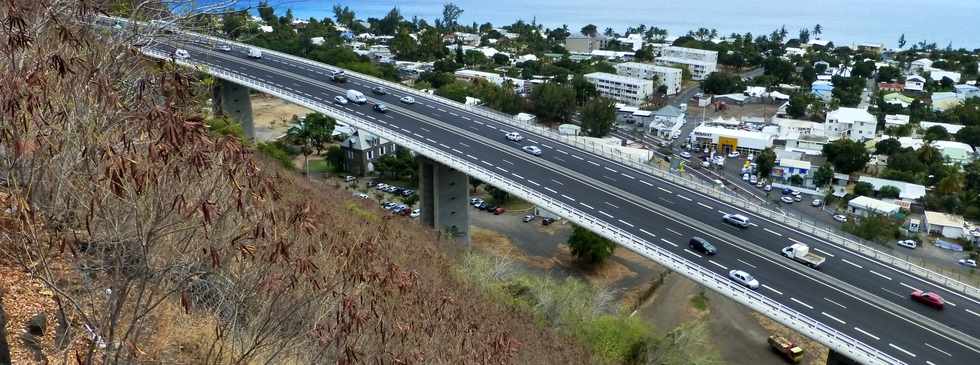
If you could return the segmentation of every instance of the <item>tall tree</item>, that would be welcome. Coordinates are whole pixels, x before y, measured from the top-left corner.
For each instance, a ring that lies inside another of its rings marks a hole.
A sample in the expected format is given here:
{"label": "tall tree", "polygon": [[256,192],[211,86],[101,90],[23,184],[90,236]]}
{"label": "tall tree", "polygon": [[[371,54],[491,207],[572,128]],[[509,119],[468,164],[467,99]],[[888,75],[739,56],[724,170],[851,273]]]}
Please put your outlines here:
{"label": "tall tree", "polygon": [[833,166],[836,172],[848,174],[862,170],[870,159],[870,158],[862,143],[845,139],[839,139],[839,140],[823,145],[822,153]]}
{"label": "tall tree", "polygon": [[819,187],[823,187],[828,185],[832,181],[834,172],[833,171],[829,164],[823,164],[815,171],[813,180],[815,185]]}
{"label": "tall tree", "polygon": [[815,35],[817,39],[819,39],[823,32],[823,28],[820,24],[816,24],[813,30],[813,34]]}
{"label": "tall tree", "polygon": [[775,166],[777,157],[775,153],[772,148],[766,148],[758,154],[753,162],[756,163],[759,176],[765,178],[771,175],[772,170]]}
{"label": "tall tree", "polygon": [[349,27],[354,23],[355,18],[355,14],[352,9],[346,6],[334,5],[333,7],[333,11],[336,22],[339,24]]}
{"label": "tall tree", "polygon": [[443,26],[447,29],[455,31],[459,17],[463,12],[463,10],[453,2],[448,2],[443,5],[442,20]]}
{"label": "tall tree", "polygon": [[571,88],[555,83],[549,82],[533,88],[531,95],[533,110],[535,114],[544,121],[556,123],[565,123],[569,121],[575,109],[575,92]]}
{"label": "tall tree", "polygon": [[257,6],[257,10],[261,19],[268,25],[272,26],[277,24],[278,20],[275,14],[274,8],[270,6],[266,0],[262,0]]}
{"label": "tall tree", "polygon": [[801,44],[802,43],[808,43],[810,39],[810,31],[808,28],[804,27],[799,31],[799,34],[798,38]]}
{"label": "tall tree", "polygon": [[580,111],[582,127],[584,134],[588,136],[600,138],[605,136],[610,132],[615,121],[616,114],[616,110],[614,102],[608,98],[598,97],[592,99],[585,104]]}
{"label": "tall tree", "polygon": [[898,47],[899,49],[903,49],[906,46],[907,42],[906,37],[904,33],[902,33],[898,41]]}
{"label": "tall tree", "polygon": [[596,25],[592,24],[588,24],[588,25],[582,27],[580,31],[583,35],[591,37],[596,37],[594,36],[598,35],[598,30]]}
{"label": "tall tree", "polygon": [[581,227],[575,226],[572,234],[569,238],[567,243],[569,246],[573,255],[583,262],[592,265],[600,264],[612,255],[616,247],[615,243],[599,235]]}
{"label": "tall tree", "polygon": [[287,137],[290,142],[299,146],[304,156],[304,171],[308,172],[308,156],[315,154],[320,155],[330,139],[336,122],[333,118],[316,112],[307,115],[303,120],[296,120],[293,126],[287,130]]}

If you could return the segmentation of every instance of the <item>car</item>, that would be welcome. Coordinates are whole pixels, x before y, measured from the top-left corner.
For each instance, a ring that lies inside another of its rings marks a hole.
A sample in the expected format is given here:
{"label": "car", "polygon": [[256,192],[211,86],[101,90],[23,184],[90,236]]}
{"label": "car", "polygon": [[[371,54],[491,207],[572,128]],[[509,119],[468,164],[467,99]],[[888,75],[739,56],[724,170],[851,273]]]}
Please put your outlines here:
{"label": "car", "polygon": [[[758,184],[760,183],[757,176],[755,175],[751,175],[749,180],[750,184]],[[761,187],[760,185],[759,187]]]}
{"label": "car", "polygon": [[833,218],[834,220],[839,222],[842,223],[846,223],[847,221],[847,216],[841,214],[837,214],[833,216]]}
{"label": "car", "polygon": [[548,217],[550,218],[543,218],[542,221],[542,225],[549,225],[556,221],[554,220],[556,219]]}
{"label": "car", "polygon": [[701,253],[707,255],[715,255],[718,249],[706,240],[700,237],[692,237],[689,242],[689,248],[693,250]]}
{"label": "car", "polygon": [[471,198],[470,201],[470,205],[476,206],[477,205],[484,202],[482,199],[478,198]]}
{"label": "car", "polygon": [[497,206],[493,204],[489,204],[485,206],[484,209],[487,212],[492,212],[496,210],[497,208]]}
{"label": "car", "polygon": [[492,212],[494,215],[498,215],[502,214],[506,212],[506,209],[502,207],[497,207],[497,208],[492,211]]}
{"label": "car", "polygon": [[542,152],[541,149],[536,146],[525,146],[521,148],[523,149],[522,150],[531,154],[537,156],[541,155]]}
{"label": "car", "polygon": [[794,201],[798,202],[802,202],[803,199],[801,195],[795,195],[793,198]]}
{"label": "car", "polygon": [[745,181],[750,181],[750,175],[747,173],[746,173],[742,175],[742,180]]}
{"label": "car", "polygon": [[901,240],[897,241],[897,245],[900,246],[912,249],[916,249],[917,247],[917,242],[914,240],[909,239],[905,240]]}
{"label": "car", "polygon": [[729,273],[729,278],[730,278],[738,283],[747,287],[754,290],[760,286],[759,281],[754,278],[748,273],[744,271],[740,270],[731,270]]}
{"label": "car", "polygon": [[415,103],[415,99],[413,97],[409,96],[404,96],[406,97],[399,98],[400,102],[407,104],[413,104]]}
{"label": "car", "polygon": [[190,57],[188,52],[186,50],[182,49],[176,49],[173,54],[173,57],[177,59],[186,59]]}
{"label": "car", "polygon": [[795,190],[794,190],[790,193],[795,197],[800,196],[803,194],[799,191]]}
{"label": "car", "polygon": [[411,218],[416,218],[420,216],[420,209],[417,208],[413,210],[412,211],[410,215]]}
{"label": "car", "polygon": [[822,200],[818,199],[814,199],[811,203],[811,206],[815,207],[819,207],[823,204]]}
{"label": "car", "polygon": [[[753,161],[755,160],[755,156],[754,153],[750,153],[747,157],[746,160],[749,161]],[[752,163],[753,165],[755,164],[753,163]]]}
{"label": "car", "polygon": [[761,180],[760,180],[756,183],[756,187],[761,189],[762,188],[765,186],[765,182]]}
{"label": "car", "polygon": [[231,47],[229,45],[225,44],[218,44],[215,48],[220,51],[227,52],[231,51]]}
{"label": "car", "polygon": [[790,196],[784,196],[779,199],[784,203],[788,204],[792,204],[794,201],[794,199]]}
{"label": "car", "polygon": [[976,260],[972,259],[961,259],[957,262],[961,265],[974,268],[978,267]]}
{"label": "car", "polygon": [[743,215],[739,214],[726,214],[722,217],[725,222],[737,226],[741,228],[747,228],[750,224],[749,218]]}
{"label": "car", "polygon": [[475,204],[475,208],[480,209],[478,210],[483,210],[487,208],[488,204],[484,202],[481,202],[476,205]]}
{"label": "car", "polygon": [[357,178],[353,176],[348,175],[344,177],[344,181],[347,182],[352,182],[357,180]]}
{"label": "car", "polygon": [[701,163],[702,167],[709,168],[711,165],[711,163],[707,160],[703,160]]}
{"label": "car", "polygon": [[403,189],[400,194],[405,197],[408,197],[415,193],[415,191],[410,189]]}
{"label": "car", "polygon": [[783,195],[789,195],[793,193],[793,190],[788,188],[784,188],[781,192]]}
{"label": "car", "polygon": [[359,198],[364,199],[368,199],[369,197],[369,195],[365,193],[358,193],[356,196]]}
{"label": "car", "polygon": [[383,87],[380,86],[372,88],[372,92],[377,95],[386,95],[387,93],[387,92]]}
{"label": "car", "polygon": [[772,190],[772,186],[768,184],[763,187],[764,192],[765,191],[768,192]]}
{"label": "car", "polygon": [[375,185],[375,189],[379,191],[383,191],[388,185],[383,183],[379,183]]}
{"label": "car", "polygon": [[933,292],[925,292],[921,290],[914,290],[910,295],[912,300],[926,305],[934,308],[941,311],[944,307],[944,301],[942,297],[937,294]]}
{"label": "car", "polygon": [[516,132],[509,132],[505,134],[506,139],[510,140],[511,141],[520,141],[524,139],[524,138],[520,133]]}
{"label": "car", "polygon": [[522,219],[523,222],[525,223],[533,221],[536,217],[536,216],[532,214],[527,214],[529,215],[525,215]]}
{"label": "car", "polygon": [[740,156],[740,152],[738,151],[732,151],[726,156],[729,158],[736,158]]}
{"label": "car", "polygon": [[334,101],[334,102],[338,104],[345,105],[349,103],[348,99],[343,96],[337,95],[339,96],[335,96]]}
{"label": "car", "polygon": [[692,156],[691,152],[683,151],[678,154],[683,158],[691,158]]}
{"label": "car", "polygon": [[373,110],[377,111],[375,112],[383,113],[387,112],[388,108],[386,105],[380,103],[373,105]]}

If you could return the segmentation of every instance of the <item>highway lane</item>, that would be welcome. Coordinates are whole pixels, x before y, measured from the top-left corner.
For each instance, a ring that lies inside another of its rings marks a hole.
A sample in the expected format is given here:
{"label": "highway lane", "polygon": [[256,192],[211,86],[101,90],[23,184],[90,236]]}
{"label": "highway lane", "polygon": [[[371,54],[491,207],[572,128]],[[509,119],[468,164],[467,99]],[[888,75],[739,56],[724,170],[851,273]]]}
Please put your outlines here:
{"label": "highway lane", "polygon": [[[610,194],[596,195],[596,189],[590,184],[583,183],[588,179],[572,178],[557,175],[543,174],[540,166],[529,166],[531,169],[518,170],[516,165],[506,168],[495,165],[491,161],[481,160],[494,168],[506,171],[526,180],[533,185],[548,184],[543,191],[552,191],[570,199],[580,198],[576,200],[585,207],[594,207],[599,218],[608,218],[609,223],[632,228],[636,233],[655,231],[663,237],[677,231],[677,238],[660,238],[674,245],[682,246],[688,237],[699,232],[688,225],[679,225],[675,222],[663,222],[650,218],[650,213],[628,208],[632,202]],[[884,338],[881,334],[898,333],[915,333],[917,329],[899,329],[883,327],[879,324],[873,323],[863,324],[860,319],[846,319],[848,314],[834,313],[834,309],[826,309],[819,312],[810,312],[817,308],[824,309],[824,303],[838,303],[833,305],[846,313],[861,308],[862,303],[837,293],[827,292],[826,296],[820,297],[814,296],[806,285],[800,285],[802,279],[780,280],[786,274],[777,272],[770,273],[765,269],[761,268],[757,271],[746,266],[767,267],[764,259],[750,255],[730,256],[726,254],[714,257],[704,265],[709,268],[715,267],[722,273],[728,268],[733,268],[739,265],[760,277],[763,283],[774,289],[771,296],[782,294],[793,299],[784,301],[788,305],[815,318],[823,320],[822,315],[829,321],[838,322],[829,318],[837,318],[851,324],[861,324],[860,330],[869,333],[873,333],[875,337]],[[493,156],[501,151],[482,150],[487,141],[474,141],[468,136],[458,134],[445,136],[439,134],[443,129],[408,123],[412,118],[403,119],[399,118],[398,125],[418,136],[441,142],[437,145],[447,147],[454,152],[472,152],[466,156]],[[605,172],[595,175],[614,182],[623,179],[632,179],[626,173],[604,166]],[[319,95],[329,101],[336,92],[342,91],[341,86],[332,92],[324,92],[323,85],[313,85],[308,89],[309,95]],[[518,160],[522,161],[528,158],[514,146],[508,147],[505,144],[504,149],[508,148],[512,150],[505,156],[499,159]],[[915,341],[904,343],[900,338],[891,343],[903,348],[917,349],[922,348],[922,344],[916,345]],[[445,113],[450,113],[438,105],[417,105],[411,107],[415,114],[420,108],[437,110],[443,109]],[[684,199],[684,194],[663,192],[665,196],[656,197],[666,199]],[[304,83],[277,79],[281,87],[294,83],[298,90]],[[577,155],[583,159],[582,165],[597,163],[598,158],[585,160],[585,154]],[[480,128],[469,124],[466,128],[478,135],[482,134]],[[956,345],[945,344],[940,340],[936,340],[937,347],[945,349]],[[377,119],[366,107],[359,107],[365,111],[359,114]],[[863,332],[855,330],[846,330],[857,339]],[[551,152],[546,149],[546,156],[559,157],[560,153]],[[250,70],[249,74],[255,75],[269,71]],[[455,148],[445,143],[466,143]],[[247,60],[241,65],[235,66],[248,69]],[[380,118],[393,119],[390,112]],[[795,264],[784,262],[777,264],[789,266]],[[565,161],[578,160],[578,158],[568,157]],[[347,110],[356,111],[356,107],[352,107]],[[461,142],[469,139],[474,143]],[[865,310],[874,311],[873,307]],[[407,115],[411,113],[398,111]],[[530,180],[534,178],[543,182]],[[562,148],[556,145],[553,149]],[[707,235],[703,231],[699,235]],[[605,208],[595,208],[601,205]],[[502,135],[497,126],[497,131]]]}

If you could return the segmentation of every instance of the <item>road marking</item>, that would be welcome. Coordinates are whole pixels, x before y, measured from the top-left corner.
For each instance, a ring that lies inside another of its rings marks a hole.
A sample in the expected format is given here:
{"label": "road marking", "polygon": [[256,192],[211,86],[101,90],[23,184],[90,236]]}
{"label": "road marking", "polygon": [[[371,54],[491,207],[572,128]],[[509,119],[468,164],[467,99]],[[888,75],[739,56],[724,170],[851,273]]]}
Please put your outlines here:
{"label": "road marking", "polygon": [[889,346],[895,349],[903,352],[912,357],[916,357],[917,356],[913,353],[906,350],[891,343],[889,343]]}
{"label": "road marking", "polygon": [[421,139],[424,138],[423,136],[417,133],[413,133],[413,135]]}
{"label": "road marking", "polygon": [[847,308],[843,305],[832,300],[828,298],[824,297],[823,299],[842,308],[846,309]]}
{"label": "road marking", "polygon": [[573,157],[580,160],[584,160],[585,159],[577,155],[570,155]]}
{"label": "road marking", "polygon": [[564,184],[554,179],[551,179],[551,181],[552,181],[559,185],[564,185]]}
{"label": "road marking", "polygon": [[524,179],[522,176],[512,173],[511,174],[519,179],[523,179],[522,180]]}
{"label": "road marking", "polygon": [[714,208],[708,205],[701,202],[697,202],[697,204],[710,210],[713,210]]}
{"label": "road marking", "polygon": [[444,148],[448,149],[452,148],[447,145],[440,143],[439,145]]}
{"label": "road marking", "polygon": [[493,166],[494,165],[484,160],[481,160],[481,162],[489,166]]}
{"label": "road marking", "polygon": [[832,254],[817,248],[814,248],[812,249],[823,254],[826,256],[831,257],[836,257]]}
{"label": "road marking", "polygon": [[977,313],[969,309],[965,309],[965,311],[974,315],[980,317],[980,314]]}
{"label": "road marking", "polygon": [[[467,120],[472,120],[468,117],[465,116],[461,117],[462,119]],[[481,124],[483,124],[482,122]]]}
{"label": "road marking", "polygon": [[568,155],[568,153],[566,151],[558,149],[559,150],[555,150],[558,152],[563,154]]}
{"label": "road marking", "polygon": [[810,306],[810,305],[795,298],[791,297],[791,300],[812,310],[815,307]]}
{"label": "road marking", "polygon": [[606,204],[613,207],[614,208],[619,209],[619,207],[615,205],[608,202],[603,202]]}
{"label": "road marking", "polygon": [[497,130],[497,128],[495,126],[487,125],[488,128],[495,130]]}
{"label": "road marking", "polygon": [[880,340],[880,338],[868,332],[857,327],[854,327],[855,330],[876,340]]}
{"label": "road marking", "polygon": [[618,221],[621,223],[626,225],[632,228],[633,226],[634,228],[634,225],[630,223],[620,219]]}
{"label": "road marking", "polygon": [[541,144],[541,146],[546,148],[553,149],[555,148],[549,145],[543,144]]}
{"label": "road marking", "polygon": [[844,325],[846,325],[846,322],[835,317],[825,312],[821,312],[823,315],[840,323]]}
{"label": "road marking", "polygon": [[613,216],[607,213],[600,210],[597,212],[603,215],[608,217],[609,218],[614,218]]}
{"label": "road marking", "polygon": [[714,261],[709,259],[708,261],[713,264],[719,267],[724,270],[728,270],[728,268],[723,265],[720,264]]}
{"label": "road marking", "polygon": [[574,201],[575,201],[575,199],[566,195],[562,194],[563,197],[569,200]]}
{"label": "road marking", "polygon": [[405,128],[401,127],[400,128],[401,130],[407,133],[411,133],[411,131]]}
{"label": "road marking", "polygon": [[936,347],[928,343],[924,343],[926,346],[931,348],[939,352],[948,356],[948,357],[952,357],[952,355],[951,354]]}
{"label": "road marking", "polygon": [[607,167],[603,167],[607,170],[614,173],[618,173],[618,171],[614,169]]}
{"label": "road marking", "polygon": [[[477,160],[478,160],[478,158],[472,155],[468,154],[466,154],[466,156],[472,159]],[[454,150],[455,152],[455,149]]]}
{"label": "road marking", "polygon": [[897,296],[901,298],[904,298],[904,296],[887,289],[882,287],[881,289],[886,292],[893,295]]}
{"label": "road marking", "polygon": [[863,268],[863,266],[859,265],[847,260],[842,258],[841,261],[842,261],[855,267],[859,268]]}
{"label": "road marking", "polygon": [[641,180],[640,182],[646,185],[653,187],[654,185],[646,181]]}
{"label": "road marking", "polygon": [[[475,123],[481,125],[485,125],[485,123],[478,121],[472,121]],[[469,118],[465,118],[463,119],[467,119]]]}
{"label": "road marking", "polygon": [[623,176],[629,179],[633,180],[636,179],[632,176],[625,174],[620,174]]}
{"label": "road marking", "polygon": [[875,270],[869,270],[869,272],[885,279],[890,281],[893,280],[889,277],[874,271]]}
{"label": "road marking", "polygon": [[426,138],[426,140],[434,144],[438,143],[435,140],[428,138]]}
{"label": "road marking", "polygon": [[461,142],[459,142],[459,144],[465,147],[470,148],[471,146],[465,143]]}
{"label": "road marking", "polygon": [[740,259],[737,259],[737,261],[741,262],[743,264],[753,268],[757,268],[756,266],[749,263]]}
{"label": "road marking", "polygon": [[498,166],[495,167],[495,168],[505,173],[508,173],[508,170],[502,168]]}
{"label": "road marking", "polygon": [[653,237],[656,237],[656,235],[652,233],[641,228],[640,231],[644,233]]}
{"label": "road marking", "polygon": [[449,112],[450,115],[454,116],[458,116],[459,115],[453,112]]}
{"label": "road marking", "polygon": [[502,159],[500,160],[511,165],[515,165],[514,163],[504,159]]}
{"label": "road marking", "polygon": [[686,248],[685,247],[684,251],[690,254],[700,258],[702,256]]}
{"label": "road marking", "polygon": [[564,162],[566,162],[565,160],[559,157],[555,156],[554,158],[557,160]]}
{"label": "road marking", "polygon": [[553,193],[558,194],[558,192],[548,187],[545,187],[545,189]]}
{"label": "road marking", "polygon": [[599,164],[592,161],[587,161],[587,162],[596,166],[600,166]]}
{"label": "road marking", "polygon": [[536,186],[541,186],[540,184],[536,182],[531,180],[526,180],[530,183]]}
{"label": "road marking", "polygon": [[590,209],[594,209],[595,208],[583,202],[580,202],[580,204]]}
{"label": "road marking", "polygon": [[446,112],[446,110],[439,108],[436,109],[441,112]]}
{"label": "road marking", "polygon": [[775,289],[764,284],[761,285],[761,286],[779,295],[783,295],[783,293]]}
{"label": "road marking", "polygon": [[693,200],[689,198],[685,197],[687,196],[680,195],[678,195],[676,196],[690,202],[691,201]]}
{"label": "road marking", "polygon": [[418,128],[424,131],[432,133],[430,132],[432,131],[424,127],[420,127]]}
{"label": "road marking", "polygon": [[907,288],[914,290],[918,290],[918,289],[902,282],[899,282],[899,284]]}
{"label": "road marking", "polygon": [[763,230],[774,235],[781,237],[783,236],[782,234],[778,233],[767,228],[763,228]]}
{"label": "road marking", "polygon": [[956,304],[949,301],[948,300],[944,300],[944,303],[951,306],[956,307]]}
{"label": "road marking", "polygon": [[664,228],[664,229],[675,234],[679,236],[683,236],[682,234],[669,228],[665,227]]}
{"label": "road marking", "polygon": [[660,187],[658,187],[658,189],[669,194],[673,193],[670,190]]}
{"label": "road marking", "polygon": [[662,241],[671,245],[674,247],[679,247],[678,245],[672,242],[665,239],[661,238],[661,242]]}

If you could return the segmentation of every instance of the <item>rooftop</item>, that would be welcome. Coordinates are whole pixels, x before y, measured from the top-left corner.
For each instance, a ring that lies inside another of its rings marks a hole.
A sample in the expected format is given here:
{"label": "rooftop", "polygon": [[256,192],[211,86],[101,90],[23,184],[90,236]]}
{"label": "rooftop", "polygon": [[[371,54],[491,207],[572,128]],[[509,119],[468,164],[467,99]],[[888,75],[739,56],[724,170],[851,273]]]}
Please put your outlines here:
{"label": "rooftop", "polygon": [[845,123],[857,121],[875,121],[875,117],[864,109],[856,108],[842,107],[838,109],[830,112],[827,116],[828,121],[836,119],[839,122]]}
{"label": "rooftop", "polygon": [[852,199],[847,203],[850,206],[883,214],[890,214],[897,213],[901,207],[895,204],[879,200],[864,196],[859,196]]}
{"label": "rooftop", "polygon": [[930,211],[925,211],[926,220],[927,224],[932,225],[944,226],[951,227],[965,227],[965,220],[960,216],[940,212]]}
{"label": "rooftop", "polygon": [[918,199],[926,195],[926,190],[925,186],[906,182],[878,178],[867,176],[860,176],[858,181],[868,183],[874,186],[874,190],[878,191],[885,186],[894,186],[900,190],[900,194],[899,198],[911,200]]}

